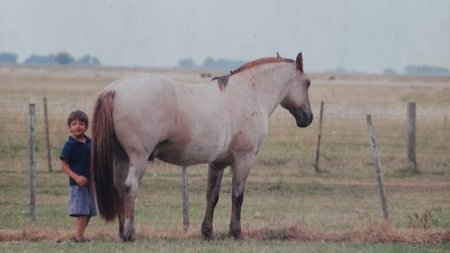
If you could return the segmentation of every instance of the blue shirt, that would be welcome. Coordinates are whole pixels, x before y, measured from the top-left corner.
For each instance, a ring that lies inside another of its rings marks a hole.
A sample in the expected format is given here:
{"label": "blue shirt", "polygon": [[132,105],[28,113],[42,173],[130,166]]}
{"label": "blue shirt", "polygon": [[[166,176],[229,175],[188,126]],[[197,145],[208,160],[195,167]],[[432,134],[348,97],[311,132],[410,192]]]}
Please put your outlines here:
{"label": "blue shirt", "polygon": [[[71,136],[66,142],[61,152],[60,159],[68,162],[70,169],[76,173],[76,174],[84,176],[88,179],[88,186],[90,182],[91,151],[91,139],[86,136],[86,143],[78,141]],[[70,179],[70,186],[78,185],[71,177]]]}

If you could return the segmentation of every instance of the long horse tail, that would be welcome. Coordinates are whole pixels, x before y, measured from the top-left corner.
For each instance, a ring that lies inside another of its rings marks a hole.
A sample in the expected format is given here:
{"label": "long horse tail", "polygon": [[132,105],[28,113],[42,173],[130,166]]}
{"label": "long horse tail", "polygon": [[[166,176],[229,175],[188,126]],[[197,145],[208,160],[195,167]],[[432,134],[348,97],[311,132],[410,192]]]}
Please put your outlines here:
{"label": "long horse tail", "polygon": [[110,90],[100,94],[96,102],[94,109],[92,121],[92,165],[91,167],[93,180],[95,187],[98,208],[102,218],[107,221],[113,221],[118,214],[116,203],[117,201],[117,193],[114,187],[114,146],[118,144],[114,131],[113,118],[113,107],[114,91]]}

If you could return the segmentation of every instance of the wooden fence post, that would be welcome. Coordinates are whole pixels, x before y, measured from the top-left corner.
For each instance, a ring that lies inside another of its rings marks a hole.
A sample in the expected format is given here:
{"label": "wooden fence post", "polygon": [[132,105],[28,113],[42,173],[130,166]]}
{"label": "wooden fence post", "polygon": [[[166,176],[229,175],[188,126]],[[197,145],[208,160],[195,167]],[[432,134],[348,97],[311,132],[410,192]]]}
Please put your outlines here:
{"label": "wooden fence post", "polygon": [[188,231],[190,226],[189,219],[189,206],[188,187],[188,178],[187,167],[183,165],[182,170],[182,183],[183,185],[182,196],[183,222],[183,227],[184,233]]}
{"label": "wooden fence post", "polygon": [[50,136],[49,131],[48,115],[47,108],[47,98],[45,97],[43,98],[44,110],[44,122],[46,137],[47,158],[48,162],[48,171],[50,172],[52,171],[51,152]]}
{"label": "wooden fence post", "polygon": [[407,116],[408,120],[407,125],[407,136],[408,152],[407,150],[408,156],[408,168],[410,172],[415,173],[417,172],[416,153],[416,103],[414,102],[409,102],[407,108]]}
{"label": "wooden fence post", "polygon": [[375,168],[377,179],[382,207],[384,219],[389,222],[388,208],[385,189],[384,186],[384,182],[382,172],[381,165],[378,154],[378,150],[376,140],[375,130],[373,126],[371,115],[367,115],[366,118],[368,126],[369,134],[372,150],[372,156],[375,163]]}
{"label": "wooden fence post", "polygon": [[30,181],[30,214],[31,218],[30,221],[32,225],[36,225],[35,199],[36,191],[35,192],[36,184],[36,146],[36,131],[35,108],[35,104],[29,103],[29,121],[30,119],[29,126],[30,131],[29,140],[29,159]]}
{"label": "wooden fence post", "polygon": [[325,102],[321,101],[320,113],[319,124],[319,131],[317,145],[315,163],[315,172],[318,173],[320,172],[319,162],[320,152],[321,139],[322,131],[323,113],[324,107],[324,103]]}

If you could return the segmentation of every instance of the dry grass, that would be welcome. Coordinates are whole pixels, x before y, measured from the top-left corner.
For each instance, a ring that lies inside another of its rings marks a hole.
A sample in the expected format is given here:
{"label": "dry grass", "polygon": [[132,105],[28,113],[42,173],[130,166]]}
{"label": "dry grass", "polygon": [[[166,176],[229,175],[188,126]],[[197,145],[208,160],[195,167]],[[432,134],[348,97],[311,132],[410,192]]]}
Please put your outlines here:
{"label": "dry grass", "polygon": [[440,243],[446,243],[450,242],[450,231],[446,230],[438,231],[428,231],[417,229],[401,229],[393,227],[390,223],[384,223],[382,224],[373,224],[368,227],[367,228],[355,231],[339,232],[320,231],[313,229],[301,224],[297,224],[291,227],[274,230],[264,228],[248,232],[249,238],[257,240],[294,240],[312,242],[347,242],[390,243],[412,243],[417,244]]}
{"label": "dry grass", "polygon": [[[317,119],[320,101],[325,101],[325,113],[321,165],[325,173],[316,174],[313,167],[317,136],[318,119],[307,129],[297,129],[291,115],[279,107],[270,120],[269,135],[250,174],[242,215],[244,233],[247,239],[257,241],[283,240],[307,242],[351,242],[386,243],[399,242],[419,244],[432,243],[449,243],[450,225],[450,139],[449,122],[445,121],[450,111],[450,78],[359,76],[337,76],[333,81],[326,75],[311,75],[312,83],[310,92],[313,110]],[[201,72],[187,72],[174,70],[30,68],[0,67],[0,175],[8,180],[0,180],[0,241],[68,241],[74,234],[73,220],[66,217],[67,177],[59,171],[58,160],[60,149],[68,134],[65,122],[67,114],[76,108],[90,113],[95,98],[99,91],[112,81],[125,75],[144,71],[167,75],[177,79],[196,83],[208,80],[201,77]],[[207,173],[204,165],[189,167],[191,232],[184,234],[181,230],[180,186],[181,182],[179,169],[156,160],[149,167],[140,187],[136,208],[137,233],[139,240],[196,240],[201,238],[199,229],[204,209],[204,195]],[[28,226],[28,102],[37,103],[38,123],[38,227]],[[364,115],[369,113],[373,115],[384,173],[391,220],[391,224],[379,223],[382,218]],[[405,103],[413,100],[418,103],[418,158],[420,174],[411,174],[406,171],[405,128]],[[231,179],[228,170],[224,176],[221,198],[215,213],[215,229],[218,240],[226,238],[229,219]],[[53,148],[53,167],[57,172],[47,172],[42,121],[42,100],[44,96],[48,98],[51,137]],[[96,241],[118,241],[117,224],[106,225],[94,219],[86,235]]]}
{"label": "dry grass", "polygon": [[[350,243],[360,242],[373,243],[408,243],[419,244],[442,243],[450,243],[450,230],[432,230],[396,228],[389,223],[373,224],[365,228],[353,231],[340,231],[334,232],[317,230],[300,222],[292,226],[284,228],[271,228],[265,227],[254,229],[244,230],[243,233],[246,240],[260,241],[269,240],[287,240],[305,242],[319,242]],[[50,231],[49,229],[32,226],[28,226],[19,230],[12,230],[6,229],[0,230],[0,241],[51,241],[56,242],[71,241],[75,234],[65,231]],[[153,230],[147,227],[139,226],[137,230],[137,240],[196,240],[201,239],[201,235],[197,232],[168,231],[162,232]],[[115,232],[102,230],[87,233],[88,238],[95,241],[120,241]],[[229,237],[224,233],[218,233],[215,240],[222,240]]]}

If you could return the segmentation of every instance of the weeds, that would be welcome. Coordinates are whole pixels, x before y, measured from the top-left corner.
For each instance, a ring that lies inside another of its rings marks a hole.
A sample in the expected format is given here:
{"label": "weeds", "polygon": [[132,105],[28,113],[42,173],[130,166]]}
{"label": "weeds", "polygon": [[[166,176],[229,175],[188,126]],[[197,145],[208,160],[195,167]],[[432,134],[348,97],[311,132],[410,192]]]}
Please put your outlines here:
{"label": "weeds", "polygon": [[[269,241],[273,240],[311,242],[327,242],[352,243],[357,242],[380,243],[411,243],[418,244],[441,243],[450,243],[450,231],[434,231],[430,229],[426,231],[414,228],[406,229],[402,229],[394,228],[390,223],[374,224],[360,230],[335,232],[331,231],[322,231],[311,228],[302,222],[298,222],[292,226],[279,228],[269,228],[265,227],[248,230],[244,230],[243,233],[246,240],[255,241]],[[70,241],[73,236],[73,232],[49,230],[45,228],[32,226],[28,226],[20,230],[0,230],[0,241],[53,241],[57,242]],[[139,226],[137,230],[137,236],[138,240],[197,240],[201,238],[200,232],[192,232],[184,233],[181,231],[173,231],[159,232],[143,226]],[[90,232],[86,235],[95,242],[106,241],[121,241],[113,231],[101,230],[102,231]],[[217,240],[223,240],[229,237],[227,233],[219,232],[216,236]]]}
{"label": "weeds", "polygon": [[412,228],[421,228],[424,230],[429,230],[432,226],[437,224],[438,220],[436,216],[432,214],[431,210],[427,209],[421,214],[415,213],[412,215],[408,216],[409,220],[409,226]]}

